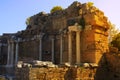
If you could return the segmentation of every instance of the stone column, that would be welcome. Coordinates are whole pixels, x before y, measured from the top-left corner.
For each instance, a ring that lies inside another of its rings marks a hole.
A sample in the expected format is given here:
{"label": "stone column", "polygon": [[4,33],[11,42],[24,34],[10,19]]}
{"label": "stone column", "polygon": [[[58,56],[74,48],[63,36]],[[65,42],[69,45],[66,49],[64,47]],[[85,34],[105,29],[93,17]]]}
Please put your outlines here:
{"label": "stone column", "polygon": [[8,49],[7,60],[7,66],[11,65],[10,64],[10,47],[11,49],[10,45],[10,41],[8,41]]}
{"label": "stone column", "polygon": [[18,54],[19,44],[17,40],[16,43],[16,51],[15,60],[15,64],[17,64],[18,60]]}
{"label": "stone column", "polygon": [[14,42],[12,40],[11,45],[11,60],[9,61],[11,61],[10,65],[13,66],[14,62]]}
{"label": "stone column", "polygon": [[40,34],[40,38],[39,41],[40,39],[39,44],[39,59],[41,62],[42,58],[42,36]]}
{"label": "stone column", "polygon": [[2,54],[1,50],[2,46],[2,43],[0,43],[0,56]]}
{"label": "stone column", "polygon": [[68,34],[68,61],[71,65],[72,61],[72,34],[71,30]]}
{"label": "stone column", "polygon": [[42,40],[44,33],[41,33],[39,36],[39,60],[42,61]]}
{"label": "stone column", "polygon": [[62,64],[63,60],[63,42],[62,33],[60,36],[60,64]]}
{"label": "stone column", "polygon": [[80,31],[77,31],[76,34],[76,64],[80,64]]}
{"label": "stone column", "polygon": [[54,51],[54,38],[52,38],[52,61],[54,64],[54,54],[55,56]]}

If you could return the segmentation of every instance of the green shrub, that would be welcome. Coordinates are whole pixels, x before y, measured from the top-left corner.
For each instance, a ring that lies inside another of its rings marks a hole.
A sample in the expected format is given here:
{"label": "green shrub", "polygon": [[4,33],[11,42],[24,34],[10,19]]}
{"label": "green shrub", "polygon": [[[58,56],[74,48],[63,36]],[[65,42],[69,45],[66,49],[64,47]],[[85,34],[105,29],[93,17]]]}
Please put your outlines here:
{"label": "green shrub", "polygon": [[56,6],[52,8],[50,12],[52,13],[59,10],[63,10],[64,9],[60,6]]}
{"label": "green shrub", "polygon": [[112,46],[118,48],[120,52],[120,33],[118,33],[118,34],[114,36],[112,41],[111,44]]}
{"label": "green shrub", "polygon": [[32,17],[28,17],[26,20],[26,25],[29,25],[30,23],[30,18]]}
{"label": "green shrub", "polygon": [[93,6],[94,3],[93,2],[89,2],[87,3],[89,7]]}

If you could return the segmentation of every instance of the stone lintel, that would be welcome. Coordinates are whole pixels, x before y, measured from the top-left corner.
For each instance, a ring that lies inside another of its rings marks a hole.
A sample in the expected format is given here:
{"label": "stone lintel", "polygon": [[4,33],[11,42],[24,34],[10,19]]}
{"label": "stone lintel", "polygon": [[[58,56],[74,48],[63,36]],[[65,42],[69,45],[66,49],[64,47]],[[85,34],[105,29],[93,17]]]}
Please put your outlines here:
{"label": "stone lintel", "polygon": [[82,27],[83,26],[77,25],[79,26],[70,26],[68,27],[69,31],[81,31]]}
{"label": "stone lintel", "polygon": [[48,38],[53,39],[55,39],[55,37],[56,36],[52,35]]}

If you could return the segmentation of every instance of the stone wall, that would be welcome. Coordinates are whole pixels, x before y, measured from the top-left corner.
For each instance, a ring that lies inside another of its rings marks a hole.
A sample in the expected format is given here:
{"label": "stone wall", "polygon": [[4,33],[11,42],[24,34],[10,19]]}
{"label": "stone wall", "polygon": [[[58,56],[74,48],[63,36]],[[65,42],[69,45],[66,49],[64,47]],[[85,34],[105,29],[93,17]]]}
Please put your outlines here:
{"label": "stone wall", "polygon": [[[109,24],[107,19],[104,15],[104,13],[94,6],[89,6],[89,4],[87,3],[82,4],[79,2],[75,1],[67,8],[63,10],[52,12],[54,13],[49,13],[47,14],[43,12],[41,12],[30,17],[29,24],[28,24],[26,29],[18,32],[13,35],[12,35],[9,37],[15,45],[17,40],[18,44],[19,47],[17,51],[14,46],[14,49],[9,51],[14,55],[18,54],[18,55],[16,58],[16,60],[18,56],[19,58],[18,60],[32,60],[37,59],[45,61],[50,61],[52,60],[55,64],[59,64],[67,62],[70,62],[71,64],[82,63],[98,63],[103,53],[107,52],[108,48],[108,44],[107,40],[108,35],[107,35],[109,27]],[[8,50],[3,50],[6,51],[6,56],[8,56]],[[75,27],[76,30],[72,30],[72,26]],[[12,55],[10,55],[13,57],[16,57]],[[70,39],[73,42],[71,43]],[[71,30],[68,29],[71,28]],[[6,40],[9,41],[9,39]],[[8,44],[8,42],[5,43]],[[54,38],[54,42],[53,40]]]}
{"label": "stone wall", "polygon": [[23,68],[21,69],[17,69],[16,76],[17,74],[17,79],[15,80],[94,80],[94,76],[96,71],[96,69],[92,69],[78,68],[33,68],[29,69],[27,68]]}
{"label": "stone wall", "polygon": [[[69,32],[68,28],[75,25],[75,23],[78,23],[81,27],[82,28],[80,34],[79,34],[81,39],[79,44],[81,48],[80,54],[81,58],[81,62],[96,63],[98,63],[102,55],[102,53],[106,52],[108,49],[108,44],[107,40],[108,35],[105,34],[108,33],[109,25],[107,21],[107,19],[104,15],[104,13],[94,6],[88,6],[88,3],[81,4],[80,2],[75,1],[67,8],[63,10],[52,12],[54,13],[47,14],[43,12],[41,12],[37,14],[30,17],[29,25],[27,27],[20,35],[23,39],[31,38],[35,35],[40,35],[40,33],[44,33],[44,35],[42,39],[42,52],[43,55],[42,60],[44,60],[51,61],[52,49],[51,45],[52,43],[51,38],[52,40],[51,36],[53,37],[55,41],[54,55],[55,63],[60,64],[60,57],[59,57],[61,53],[60,50],[61,43],[60,42],[60,37],[62,33],[63,37],[62,35],[63,43],[62,41],[63,49],[65,50],[62,50],[63,56],[63,58],[62,63],[67,62],[69,61],[67,60],[69,55],[68,48],[69,43],[68,42],[68,38]],[[26,46],[25,51],[20,50],[19,54],[27,54],[25,55],[29,54],[31,58],[32,58],[31,56],[36,56],[36,58],[33,59],[38,59],[38,56],[37,55],[39,55],[39,48],[37,48],[40,44],[39,45],[39,41],[33,44],[30,40],[29,42],[23,43],[25,45],[19,46],[22,47]],[[72,46],[75,46],[73,47],[72,48],[72,62],[73,64],[76,63],[76,40],[76,32],[74,31],[72,31]],[[31,47],[36,47],[35,49],[31,49]],[[32,46],[29,45],[32,44]],[[32,50],[27,50],[30,49]],[[19,56],[22,57],[21,55]],[[47,52],[49,53],[46,53]]]}
{"label": "stone wall", "polygon": [[64,67],[58,68],[22,68],[16,69],[16,80],[120,80],[120,56],[119,56],[115,54],[107,53],[103,55],[100,60],[99,65],[97,68],[89,67],[90,68],[78,67],[74,67],[68,68]]}
{"label": "stone wall", "polygon": [[19,44],[19,60],[23,60],[25,58],[31,58],[33,60],[37,60],[39,55],[38,52],[39,54],[39,41],[37,40],[33,40],[35,41],[31,41],[21,42]]}

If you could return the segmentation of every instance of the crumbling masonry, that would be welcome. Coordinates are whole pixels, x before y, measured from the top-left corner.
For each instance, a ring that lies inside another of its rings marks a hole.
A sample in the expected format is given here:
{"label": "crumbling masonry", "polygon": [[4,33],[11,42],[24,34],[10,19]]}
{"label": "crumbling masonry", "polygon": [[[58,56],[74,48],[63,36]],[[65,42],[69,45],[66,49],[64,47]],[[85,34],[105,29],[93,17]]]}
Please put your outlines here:
{"label": "crumbling masonry", "polygon": [[[108,33],[109,25],[107,21],[107,19],[104,15],[104,13],[95,7],[93,6],[88,5],[87,3],[83,4],[82,4],[78,2],[75,2],[72,4],[67,8],[63,10],[52,12],[54,13],[47,14],[43,12],[41,12],[31,17],[30,18],[29,24],[25,30],[17,32],[18,33],[12,34],[3,34],[0,38],[0,58],[1,64],[5,64],[9,66],[11,66],[16,63],[19,60],[27,61],[34,60],[51,61],[56,64],[65,64],[63,63],[68,62],[71,64],[78,64],[78,65],[82,63],[98,63],[100,59],[103,54],[104,53],[108,51]],[[2,62],[3,58],[4,56],[4,62],[3,60]]]}

